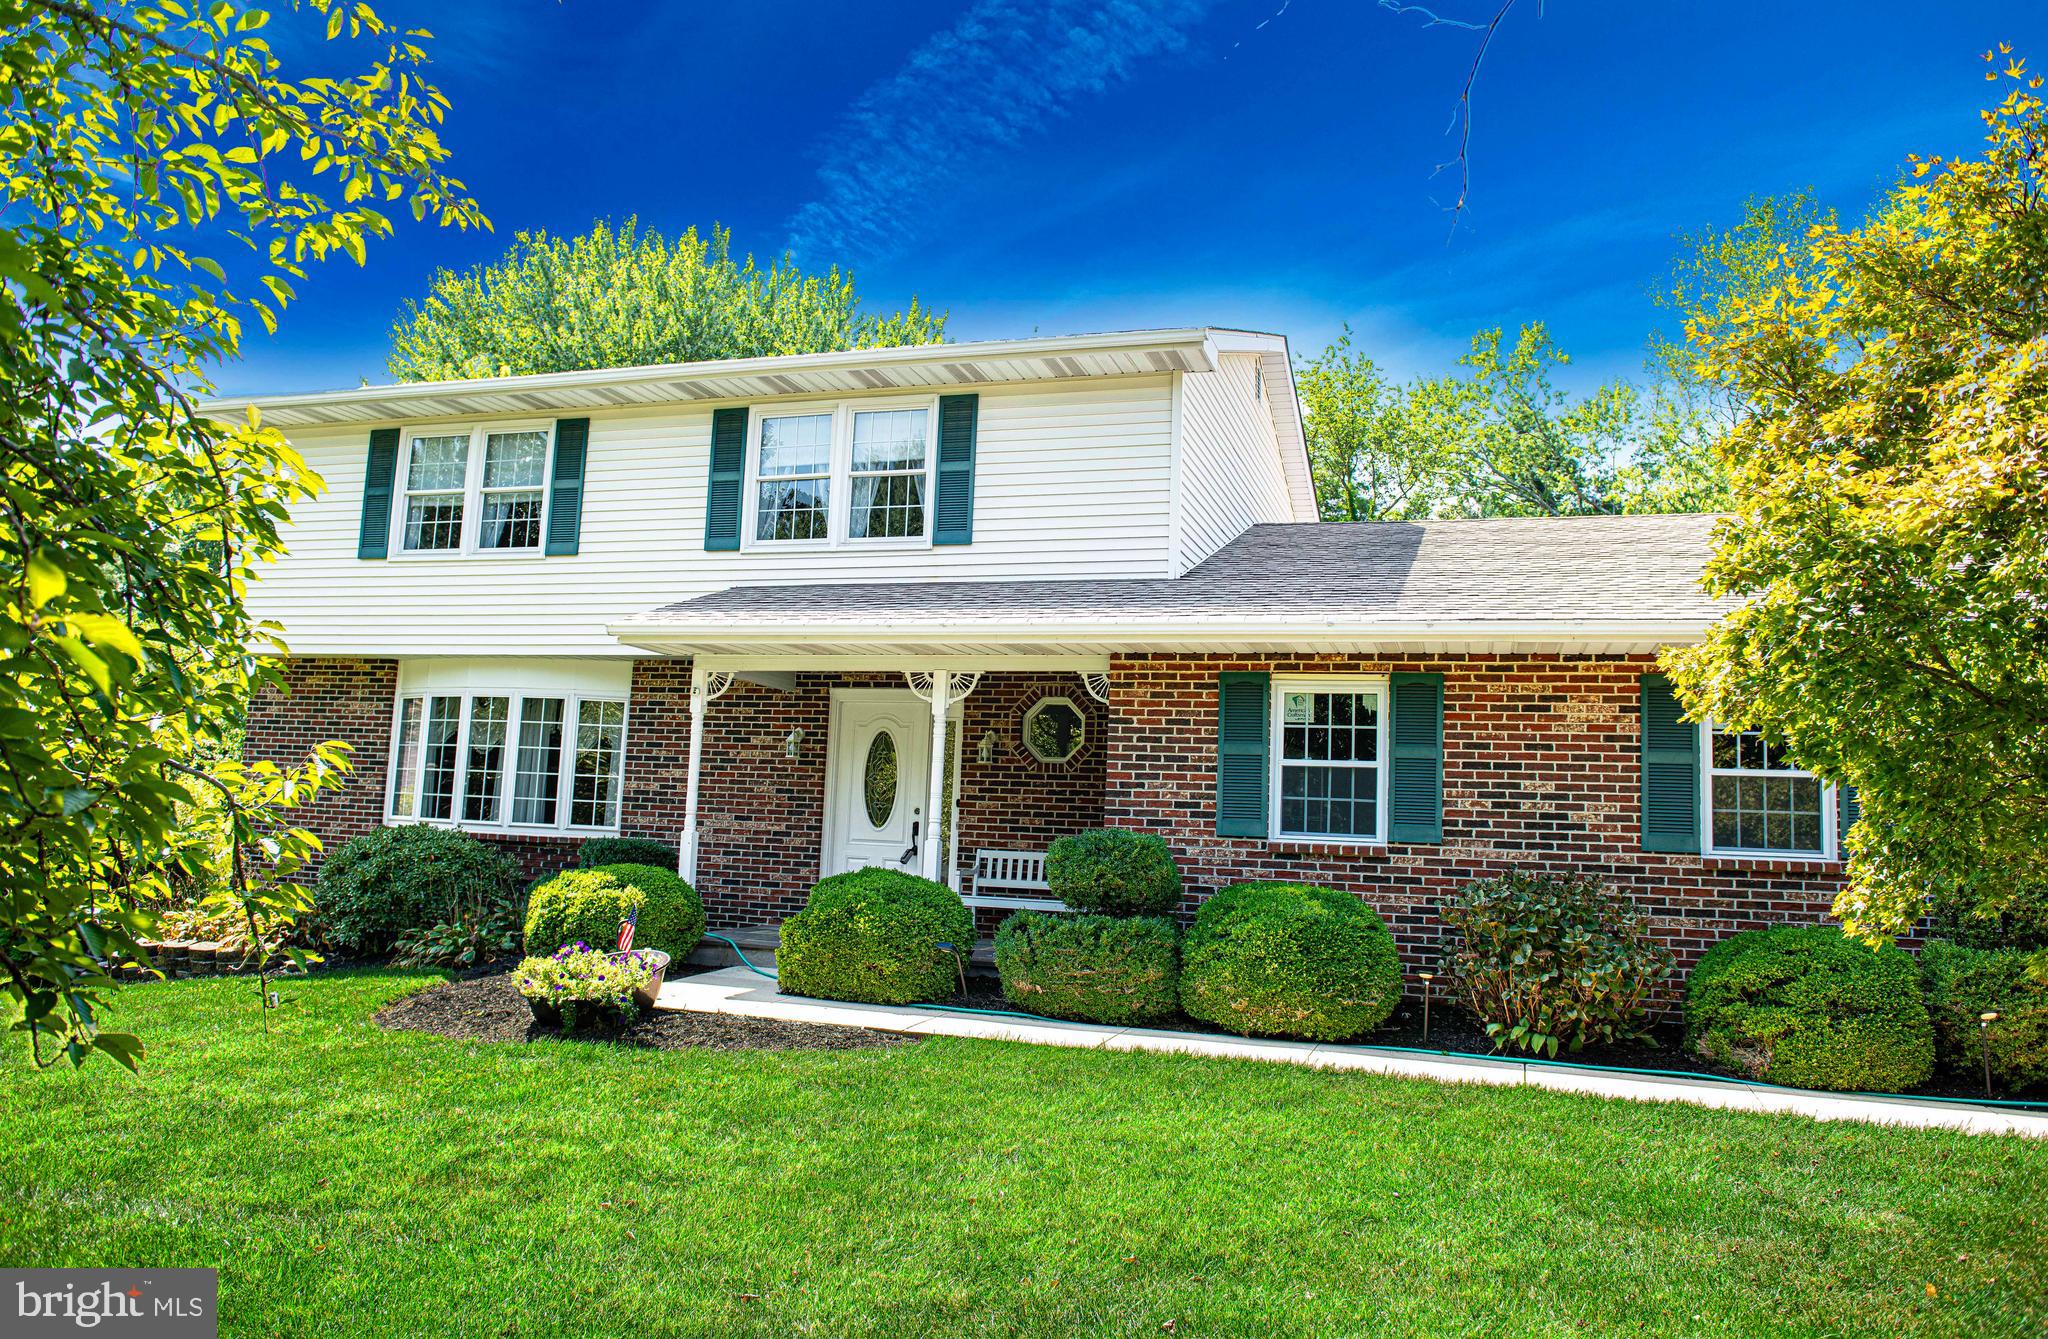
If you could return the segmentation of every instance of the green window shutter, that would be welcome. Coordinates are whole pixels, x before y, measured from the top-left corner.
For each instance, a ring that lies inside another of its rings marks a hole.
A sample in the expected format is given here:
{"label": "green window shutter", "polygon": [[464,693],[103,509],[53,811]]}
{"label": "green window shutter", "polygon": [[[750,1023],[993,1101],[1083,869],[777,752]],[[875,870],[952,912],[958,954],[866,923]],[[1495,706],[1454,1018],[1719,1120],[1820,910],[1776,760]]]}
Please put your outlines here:
{"label": "green window shutter", "polygon": [[1846,841],[1850,830],[1860,819],[1860,805],[1857,790],[1854,786],[1844,784],[1838,787],[1838,798],[1840,806],[1837,836],[1837,854],[1846,858]]}
{"label": "green window shutter", "polygon": [[1270,676],[1262,672],[1222,672],[1219,677],[1216,833],[1221,836],[1266,837],[1268,829],[1267,796],[1268,774],[1268,721]]}
{"label": "green window shutter", "polygon": [[587,418],[557,420],[555,428],[554,456],[545,551],[546,555],[574,555],[579,551],[580,523],[589,423]]}
{"label": "green window shutter", "polygon": [[381,559],[387,557],[395,474],[401,433],[396,428],[375,429],[370,434],[359,532],[358,559]]}
{"label": "green window shutter", "polygon": [[937,453],[937,479],[933,513],[933,542],[937,545],[968,545],[972,539],[974,479],[978,418],[978,393],[940,396]]}
{"label": "green window shutter", "polygon": [[715,410],[713,416],[706,509],[705,550],[727,551],[739,550],[749,411],[745,406]]}
{"label": "green window shutter", "polygon": [[1641,848],[1649,852],[1698,853],[1701,849],[1699,806],[1701,778],[1698,727],[1684,719],[1684,711],[1666,676],[1651,673],[1640,678],[1640,697],[1642,795],[1641,800]]}
{"label": "green window shutter", "polygon": [[1444,677],[1437,673],[1394,673],[1390,679],[1392,759],[1391,757],[1389,839],[1394,842],[1441,844],[1443,840],[1443,747]]}

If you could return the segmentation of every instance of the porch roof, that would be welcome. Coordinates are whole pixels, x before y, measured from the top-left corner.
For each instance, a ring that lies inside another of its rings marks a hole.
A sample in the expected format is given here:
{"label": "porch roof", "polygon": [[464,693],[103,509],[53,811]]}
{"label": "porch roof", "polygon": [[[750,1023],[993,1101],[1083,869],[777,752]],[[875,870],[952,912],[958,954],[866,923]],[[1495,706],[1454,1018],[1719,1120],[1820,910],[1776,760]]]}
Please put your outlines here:
{"label": "porch roof", "polygon": [[1709,551],[1712,515],[1459,520],[1395,523],[1258,525],[1178,579],[791,584],[736,587],[620,620],[608,631],[629,646],[702,655],[883,653],[888,654],[1079,654],[1148,650],[1301,651],[1410,650],[1627,652],[1696,640],[1732,603],[1708,598],[1698,581]]}

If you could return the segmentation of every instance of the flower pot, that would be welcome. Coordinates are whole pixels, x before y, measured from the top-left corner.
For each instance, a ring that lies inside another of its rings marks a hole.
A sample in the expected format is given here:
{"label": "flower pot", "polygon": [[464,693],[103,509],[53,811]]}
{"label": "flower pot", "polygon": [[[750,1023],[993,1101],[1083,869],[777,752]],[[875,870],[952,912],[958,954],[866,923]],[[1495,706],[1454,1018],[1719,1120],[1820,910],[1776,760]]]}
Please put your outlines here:
{"label": "flower pot", "polygon": [[647,984],[635,992],[635,1001],[643,1011],[653,1008],[664,981],[666,969],[672,959],[666,952],[654,950],[629,950],[622,953],[615,953],[607,956],[611,961],[622,962],[630,958],[638,960],[652,969]]}
{"label": "flower pot", "polygon": [[559,1026],[563,1020],[560,1008],[551,1002],[532,998],[526,998],[530,1011],[535,1021],[548,1025]]}

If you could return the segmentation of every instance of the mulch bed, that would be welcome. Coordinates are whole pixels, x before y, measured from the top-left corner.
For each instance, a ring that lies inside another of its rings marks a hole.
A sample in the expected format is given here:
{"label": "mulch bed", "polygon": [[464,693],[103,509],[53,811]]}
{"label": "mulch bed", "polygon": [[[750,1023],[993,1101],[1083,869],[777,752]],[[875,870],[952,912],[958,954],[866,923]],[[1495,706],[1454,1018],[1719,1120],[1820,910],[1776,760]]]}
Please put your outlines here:
{"label": "mulch bed", "polygon": [[567,1037],[663,1050],[696,1048],[719,1050],[851,1050],[911,1044],[916,1038],[883,1031],[777,1020],[655,1010],[615,1029],[566,1033],[559,1027],[537,1023],[506,973],[449,981],[388,1005],[373,1020],[387,1029],[425,1032],[459,1039],[515,1042]]}

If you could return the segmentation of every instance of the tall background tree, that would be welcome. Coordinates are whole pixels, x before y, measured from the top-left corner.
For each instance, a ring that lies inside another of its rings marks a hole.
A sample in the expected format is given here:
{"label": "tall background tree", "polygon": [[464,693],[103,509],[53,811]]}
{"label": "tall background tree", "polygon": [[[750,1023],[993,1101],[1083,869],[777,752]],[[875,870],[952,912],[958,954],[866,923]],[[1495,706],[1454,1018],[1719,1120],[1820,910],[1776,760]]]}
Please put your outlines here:
{"label": "tall background tree", "polygon": [[340,745],[323,745],[298,769],[240,764],[233,745],[248,695],[277,678],[261,652],[280,647],[243,609],[244,583],[279,550],[277,521],[320,484],[280,435],[255,421],[215,422],[199,406],[210,368],[236,356],[247,319],[272,327],[309,265],[340,254],[362,263],[368,243],[393,231],[386,208],[462,228],[485,223],[473,199],[442,170],[448,154],[435,133],[447,103],[422,74],[425,34],[395,30],[355,0],[305,0],[281,14],[332,44],[315,74],[291,77],[264,36],[269,14],[222,0],[193,13],[172,0],[0,0],[0,363],[0,972],[0,995],[38,1064],[104,1052],[134,1066],[139,1040],[100,1026],[116,988],[109,961],[133,957],[177,883],[227,877],[209,896],[236,909],[255,930],[306,905],[290,878],[314,839],[285,825],[290,808],[347,765]]}
{"label": "tall background tree", "polygon": [[588,233],[569,239],[522,231],[502,260],[460,273],[440,271],[425,298],[409,303],[393,331],[389,369],[400,381],[439,380],[931,343],[942,339],[945,317],[918,304],[893,314],[864,313],[850,272],[805,273],[788,256],[766,268],[730,256],[730,231],[715,226],[707,238],[692,228],[673,240],[628,220],[616,229],[601,221]]}
{"label": "tall background tree", "polygon": [[1698,646],[1667,658],[1692,713],[1767,731],[1822,775],[1856,786],[1863,816],[1848,836],[1850,878],[1835,911],[1853,932],[1876,939],[1904,932],[1931,906],[1945,917],[2012,924],[2048,946],[2043,850],[2048,848],[2048,203],[2043,196],[2048,137],[2039,79],[2003,51],[1986,55],[2006,96],[1984,114],[1985,150],[1961,161],[1909,160],[1909,173],[1860,227],[1814,218],[1803,236],[1779,238],[1763,284],[1733,287],[1696,306],[1687,334],[1697,375],[1740,408],[1720,452],[1734,484],[1735,516],[1721,528],[1706,580],[1714,592],[1746,601]]}

